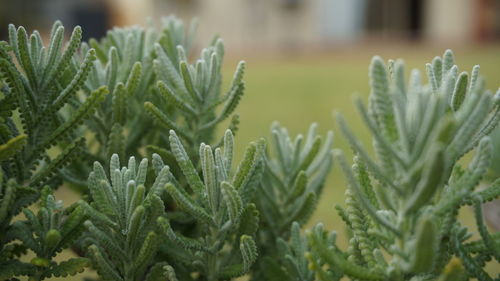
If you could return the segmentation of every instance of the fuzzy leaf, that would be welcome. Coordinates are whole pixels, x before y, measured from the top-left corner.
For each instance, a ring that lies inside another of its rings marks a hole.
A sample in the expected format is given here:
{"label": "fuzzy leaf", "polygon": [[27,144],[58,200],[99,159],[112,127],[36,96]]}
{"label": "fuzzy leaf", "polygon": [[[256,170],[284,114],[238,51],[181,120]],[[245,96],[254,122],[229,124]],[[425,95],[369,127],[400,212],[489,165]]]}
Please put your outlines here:
{"label": "fuzzy leaf", "polygon": [[249,272],[251,267],[255,262],[257,258],[258,253],[257,252],[257,248],[255,242],[252,238],[252,237],[246,235],[242,235],[240,239],[240,249],[243,260],[243,274]]}
{"label": "fuzzy leaf", "polygon": [[229,219],[234,223],[238,222],[241,215],[242,209],[242,201],[240,196],[234,186],[233,186],[228,182],[222,182],[221,185],[221,189],[224,200],[227,207],[227,210],[229,215]]}

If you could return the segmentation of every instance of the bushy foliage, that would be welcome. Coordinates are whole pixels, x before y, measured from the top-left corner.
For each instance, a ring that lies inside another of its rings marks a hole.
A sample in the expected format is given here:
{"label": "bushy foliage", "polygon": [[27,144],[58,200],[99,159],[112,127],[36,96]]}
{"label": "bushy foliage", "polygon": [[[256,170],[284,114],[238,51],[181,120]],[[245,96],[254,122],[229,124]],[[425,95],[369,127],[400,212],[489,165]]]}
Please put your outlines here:
{"label": "bushy foliage", "polygon": [[[470,78],[467,72],[459,73],[452,54],[448,49],[442,57],[436,57],[427,67],[428,84],[423,86],[419,71],[413,70],[408,85],[404,79],[404,65],[402,61],[390,61],[388,70],[379,56],[373,59],[370,68],[370,79],[371,91],[368,108],[357,98],[356,105],[372,135],[376,159],[372,158],[349,128],[341,115],[337,116],[340,128],[348,140],[355,154],[353,167],[349,166],[341,151],[336,151],[336,157],[347,178],[346,208],[336,207],[351,233],[348,251],[341,251],[335,244],[334,236],[328,236],[321,224],[315,227],[308,235],[312,249],[309,257],[320,280],[338,280],[344,275],[355,279],[372,280],[434,280],[455,273],[445,267],[451,262],[450,267],[465,270],[459,279],[476,278],[480,280],[493,280],[483,269],[485,262],[493,258],[498,260],[499,248],[495,237],[489,234],[483,221],[481,204],[499,196],[500,188],[497,180],[482,191],[476,188],[491,163],[491,139],[487,136],[497,124],[500,116],[500,91],[495,95],[486,90],[478,74],[478,66],[474,67]],[[471,234],[468,229],[461,224],[457,217],[459,209],[465,205],[474,205],[479,233],[482,240],[468,243]],[[470,150],[474,150],[474,157],[465,169],[458,161]],[[471,245],[482,244],[490,246],[472,250]],[[462,265],[458,267],[452,256],[457,257]]]}
{"label": "bushy foliage", "polygon": [[[273,280],[281,280],[277,276],[282,279],[287,272],[281,272],[278,262],[288,250],[284,250],[284,242],[290,238],[290,230],[295,230],[295,237],[298,233],[299,225],[305,225],[315,209],[322,191],[326,178],[332,166],[332,153],[331,149],[333,138],[333,132],[328,132],[324,142],[317,132],[317,124],[312,124],[306,136],[299,135],[293,140],[289,135],[286,129],[275,123],[272,127],[272,155],[267,155],[265,168],[262,180],[258,190],[260,195],[254,198],[262,218],[258,235],[258,243],[261,254],[252,278],[257,281],[266,278]],[[305,252],[297,252],[298,259],[302,259]],[[294,250],[302,249],[302,246],[294,245]],[[298,273],[291,271],[292,277]],[[294,221],[296,225],[292,228]]]}
{"label": "bushy foliage", "polygon": [[[47,191],[42,194],[42,187],[48,185],[54,189],[62,183],[60,169],[67,165],[80,154],[85,142],[84,138],[76,132],[79,125],[91,116],[107,93],[106,87],[100,87],[84,98],[83,102],[77,102],[78,90],[82,87],[95,59],[95,50],[89,50],[81,64],[74,68],[78,70],[74,74],[67,71],[72,59],[80,44],[81,32],[79,27],[75,28],[68,43],[63,51],[64,28],[58,21],[53,26],[48,47],[44,45],[40,34],[36,31],[29,36],[23,27],[9,26],[9,42],[0,42],[0,74],[1,86],[0,121],[0,160],[1,166],[0,179],[0,275],[4,280],[18,275],[27,275],[38,280],[53,275],[76,274],[71,265],[79,266],[83,264],[73,260],[58,267],[49,261],[54,254],[67,244],[60,244],[55,237],[66,240],[65,233],[55,234],[65,217],[59,204],[52,203]],[[25,208],[40,199],[43,207],[37,221],[29,210],[23,211],[28,218],[28,223],[13,222],[13,218]],[[24,253],[26,248],[33,250],[39,259],[33,260],[31,265],[49,267],[43,270],[19,262],[18,257]],[[22,240],[22,244],[10,243],[15,240]],[[37,240],[32,240],[33,232],[38,236]]]}
{"label": "bushy foliage", "polygon": [[193,56],[192,49],[197,25],[194,21],[189,29],[185,28],[183,22],[174,17],[168,17],[163,19],[160,29],[150,26],[146,28],[138,26],[112,29],[99,41],[92,39],[87,43],[83,43],[78,55],[74,59],[74,65],[84,60],[84,55],[90,47],[94,50],[96,59],[82,90],[90,92],[104,85],[111,91],[88,123],[93,134],[86,153],[64,171],[65,179],[80,191],[85,191],[85,179],[93,161],[106,162],[114,152],[122,157],[126,155],[145,156],[140,149],[146,146],[149,154],[158,153],[168,160],[172,158],[166,146],[169,130],[174,129],[181,138],[189,144],[187,150],[190,156],[197,156],[197,146],[202,142],[209,143],[213,141],[216,126],[227,118],[232,117],[229,128],[236,133],[239,120],[237,115],[232,115],[244,93],[243,75],[245,65],[242,61],[238,66],[230,89],[223,96],[221,85],[222,80],[221,69],[223,61],[224,49],[222,40],[216,37],[209,47],[203,49],[193,64],[187,59]]}
{"label": "bushy foliage", "polygon": [[[194,237],[187,237],[173,230],[168,218],[160,218],[159,222],[166,237],[176,250],[167,249],[166,254],[184,265],[175,268],[189,270],[186,272],[178,271],[181,280],[190,280],[191,272],[199,272],[203,280],[225,280],[247,274],[257,257],[257,248],[254,238],[259,224],[259,216],[255,206],[251,201],[261,177],[265,145],[264,141],[260,140],[249,145],[242,160],[235,171],[232,168],[234,151],[233,136],[229,129],[225,134],[222,149],[200,144],[199,155],[201,163],[202,177],[200,177],[180,140],[174,131],[170,131],[170,144],[177,162],[183,174],[188,186],[180,184],[178,179],[173,179],[166,186],[167,191],[173,199],[178,208],[197,221],[199,226]],[[155,169],[164,168],[163,163],[158,155],[153,155],[157,162]]]}
{"label": "bushy foliage", "polygon": [[27,263],[16,260],[12,260],[5,265],[5,268],[1,275],[2,279],[17,275],[28,275],[30,280],[42,280],[53,276],[58,277],[64,277],[82,272],[90,263],[88,259],[84,257],[73,258],[58,263],[52,259],[64,249],[71,247],[76,240],[81,237],[84,230],[83,225],[86,215],[83,209],[76,204],[64,209],[61,201],[56,201],[49,186],[46,186],[42,191],[41,197],[39,201],[39,209],[36,214],[28,208],[22,209],[26,220],[19,220],[13,223],[5,237],[18,240],[22,243],[13,243],[5,247],[14,250],[10,253],[15,255],[26,254],[26,250],[30,250],[34,252],[36,256]]}
{"label": "bushy foliage", "polygon": [[79,202],[90,218],[84,223],[88,233],[83,239],[86,249],[99,275],[106,280],[161,280],[155,274],[156,268],[167,265],[153,261],[160,241],[159,232],[160,226],[157,221],[159,217],[164,216],[165,208],[161,197],[165,190],[165,184],[169,182],[170,173],[168,167],[164,167],[159,170],[153,184],[146,188],[148,160],[144,158],[138,166],[134,157],[130,158],[126,167],[120,167],[119,155],[115,154],[111,156],[109,171],[109,181],[104,169],[98,162],[94,162],[94,170],[89,174],[88,185],[92,199],[91,203]]}
{"label": "bushy foliage", "polygon": [[[15,280],[24,276],[34,280],[78,274],[88,267],[94,268],[101,280],[181,280],[204,281],[231,280],[247,274],[253,280],[339,280],[346,276],[355,280],[494,280],[483,268],[487,262],[500,257],[500,235],[489,233],[484,221],[482,204],[500,196],[500,181],[492,179],[484,189],[477,188],[494,159],[490,134],[497,124],[500,116],[500,91],[495,95],[485,89],[476,65],[471,74],[459,73],[450,50],[427,65],[428,84],[422,84],[419,71],[413,71],[407,85],[402,61],[389,61],[388,68],[378,56],[373,59],[370,69],[371,92],[368,108],[357,98],[356,105],[373,137],[374,158],[368,153],[340,115],[337,119],[341,130],[354,151],[354,164],[350,168],[342,152],[331,150],[333,135],[319,136],[316,124],[311,125],[308,133],[292,139],[284,127],[273,123],[271,141],[260,139],[249,144],[239,164],[234,163],[234,135],[240,122],[235,111],[244,93],[244,62],[239,63],[227,91],[222,90],[223,41],[217,37],[192,61],[196,22],[188,28],[177,18],[167,17],[160,26],[113,28],[104,38],[81,43],[81,28],[76,28],[63,49],[64,28],[58,21],[53,26],[48,46],[44,46],[41,36],[36,30],[29,37],[24,28],[9,27],[9,42],[0,42],[0,280]],[[337,246],[335,232],[328,234],[321,224],[301,236],[301,229],[309,220],[318,202],[334,159],[339,163],[347,178],[346,207],[336,206],[349,231],[349,248],[344,252]],[[459,208],[473,205],[480,240],[471,241],[471,233],[457,218]],[[82,194],[81,200],[65,208],[53,195],[54,189],[72,187]],[[73,250],[78,257],[58,262],[53,259],[64,249]],[[222,137],[216,134],[223,121],[228,125]],[[474,155],[467,167],[463,156],[472,151]],[[119,161],[129,158],[126,167]]]}

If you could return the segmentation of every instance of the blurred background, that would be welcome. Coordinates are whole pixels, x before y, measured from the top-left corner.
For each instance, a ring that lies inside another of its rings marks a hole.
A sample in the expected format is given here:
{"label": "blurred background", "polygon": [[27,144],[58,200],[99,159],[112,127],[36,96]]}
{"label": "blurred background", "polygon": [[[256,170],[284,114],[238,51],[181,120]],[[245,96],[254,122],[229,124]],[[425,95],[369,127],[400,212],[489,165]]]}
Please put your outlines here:
{"label": "blurred background", "polygon": [[[156,19],[167,14],[175,14],[183,19],[200,18],[200,40],[207,41],[216,31],[224,36],[228,48],[234,51],[245,50],[303,51],[308,48],[325,49],[340,46],[347,46],[367,40],[404,40],[418,42],[469,44],[496,40],[500,39],[500,1],[496,0],[143,0],[139,1],[127,0],[1,0],[0,25],[4,27],[9,23],[21,24],[29,28],[47,29],[55,19],[60,19],[68,26],[78,24],[84,28],[86,37],[101,37],[106,29],[115,25],[144,24],[147,18]],[[5,38],[5,28],[2,27],[0,35]]]}
{"label": "blurred background", "polygon": [[[31,31],[34,27],[46,35],[54,20],[61,19],[68,33],[74,25],[82,26],[85,39],[102,37],[113,26],[156,24],[162,16],[174,14],[187,22],[196,17],[199,21],[197,51],[208,44],[215,34],[219,34],[225,41],[227,58],[224,66],[226,77],[230,77],[239,60],[246,60],[248,64],[246,93],[239,107],[241,122],[237,138],[238,149],[241,153],[247,143],[261,136],[269,137],[270,122],[277,120],[294,134],[305,132],[311,122],[318,122],[320,131],[335,130],[335,146],[348,152],[348,146],[338,131],[331,115],[334,109],[345,115],[354,130],[367,146],[371,144],[368,131],[361,122],[351,102],[352,93],[368,96],[368,66],[373,55],[380,55],[386,59],[404,58],[407,64],[407,74],[412,67],[424,70],[425,63],[448,48],[454,49],[457,63],[461,70],[470,71],[474,64],[481,64],[481,74],[487,79],[487,88],[496,91],[500,85],[500,0],[140,0],[0,0],[0,40],[6,40],[8,24],[22,25]],[[345,186],[344,177],[336,166],[327,183],[324,195],[310,225],[323,221],[330,230],[337,229],[343,238],[343,224],[336,214],[333,205],[343,203]],[[472,212],[466,208],[461,214],[472,230],[476,231]],[[58,195],[68,201],[76,200],[77,196],[62,188]],[[491,208],[489,215],[490,221],[500,221],[500,210]],[[499,264],[490,264],[490,270],[500,274]]]}

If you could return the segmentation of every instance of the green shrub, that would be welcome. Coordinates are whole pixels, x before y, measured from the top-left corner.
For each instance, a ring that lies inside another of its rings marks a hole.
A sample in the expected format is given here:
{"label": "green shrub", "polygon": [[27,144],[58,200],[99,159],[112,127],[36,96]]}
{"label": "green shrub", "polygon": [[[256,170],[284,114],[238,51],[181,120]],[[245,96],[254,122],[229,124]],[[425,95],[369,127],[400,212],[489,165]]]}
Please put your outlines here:
{"label": "green shrub", "polygon": [[[458,280],[471,278],[493,280],[483,268],[487,262],[500,256],[500,235],[489,233],[483,221],[482,204],[500,196],[500,181],[494,180],[484,190],[477,187],[494,159],[489,133],[497,126],[500,115],[500,92],[495,95],[485,89],[476,66],[470,74],[459,73],[450,50],[427,66],[429,85],[422,84],[419,72],[413,71],[407,87],[401,61],[390,61],[388,70],[380,58],[374,58],[370,70],[371,93],[368,108],[358,99],[356,104],[373,138],[375,157],[371,157],[340,115],[337,122],[354,151],[354,165],[350,168],[341,151],[331,151],[333,136],[331,131],[321,138],[314,123],[307,134],[292,139],[285,128],[273,123],[271,141],[260,139],[249,144],[239,164],[234,163],[234,138],[240,121],[235,111],[244,93],[244,61],[238,64],[228,90],[223,92],[221,70],[224,53],[222,40],[216,37],[195,60],[191,60],[196,23],[186,30],[180,20],[168,16],[159,27],[114,28],[102,39],[80,43],[81,31],[77,26],[63,49],[64,29],[59,21],[54,24],[48,46],[44,46],[40,35],[35,31],[29,38],[24,28],[9,27],[9,41],[0,44],[0,280],[16,280],[23,276],[36,280],[77,274],[87,267],[93,267],[101,280],[164,280],[201,281],[230,280],[247,274],[251,280],[339,280],[345,276],[355,280]],[[337,247],[335,233],[328,234],[321,224],[301,236],[301,227],[307,223],[320,197],[335,157],[347,177],[346,208],[336,207],[351,235],[348,249],[344,252]],[[480,239],[470,242],[471,233],[457,218],[458,210],[465,205],[473,205]],[[52,196],[53,189],[69,187],[79,191],[82,199],[66,208]],[[72,249],[78,257],[58,262],[53,259],[63,249]],[[462,158],[473,149],[474,157],[465,168]],[[224,120],[228,124],[223,137],[216,136]],[[129,158],[126,167],[118,160]]]}
{"label": "green shrub", "polygon": [[[492,147],[489,135],[500,119],[500,90],[495,96],[484,88],[483,82],[478,75],[479,66],[474,66],[470,79],[466,72],[459,73],[452,52],[447,50],[442,57],[436,57],[431,64],[426,65],[429,84],[423,86],[419,71],[413,70],[407,85],[404,79],[404,65],[402,61],[390,61],[388,70],[379,56],[373,59],[370,68],[370,80],[371,90],[368,109],[358,97],[355,103],[365,123],[373,136],[373,146],[376,157],[372,158],[349,128],[341,115],[337,116],[338,123],[355,154],[353,166],[349,166],[341,151],[336,151],[336,157],[347,178],[346,208],[336,207],[349,230],[350,236],[348,251],[341,251],[335,244],[335,234],[328,235],[321,224],[308,233],[311,249],[309,258],[320,280],[339,280],[342,275],[365,280],[453,280],[448,276],[462,270],[460,279],[475,278],[482,280],[493,280],[483,269],[486,262],[494,258],[498,261],[500,251],[498,236],[489,234],[483,221],[481,205],[497,197],[500,193],[500,182],[496,181],[483,190],[476,189],[491,163]],[[465,205],[474,205],[481,241],[467,242],[472,233],[460,223],[457,217],[459,209]],[[458,162],[465,154],[474,149],[474,157],[466,169]],[[457,257],[462,265],[458,266],[452,257]]]}

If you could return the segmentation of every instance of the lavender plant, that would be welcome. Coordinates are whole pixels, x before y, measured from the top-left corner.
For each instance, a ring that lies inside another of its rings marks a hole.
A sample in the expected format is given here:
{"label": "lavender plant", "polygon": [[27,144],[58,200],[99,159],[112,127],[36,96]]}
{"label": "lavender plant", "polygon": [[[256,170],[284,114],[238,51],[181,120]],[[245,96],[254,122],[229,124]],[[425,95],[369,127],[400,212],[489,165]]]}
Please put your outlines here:
{"label": "lavender plant", "polygon": [[[177,180],[173,178],[166,186],[167,191],[172,197],[177,206],[198,222],[199,227],[195,237],[187,237],[173,230],[168,218],[158,218],[165,236],[174,246],[176,250],[165,252],[173,261],[178,261],[184,265],[173,266],[180,269],[179,274],[181,280],[226,280],[241,276],[249,272],[258,255],[255,239],[259,218],[251,198],[257,187],[262,172],[265,144],[263,140],[251,143],[248,147],[242,160],[234,172],[232,168],[234,151],[233,136],[231,131],[227,129],[223,142],[223,149],[201,144],[199,151],[203,177],[199,176],[180,139],[174,131],[170,131],[170,146],[188,184],[189,190]],[[162,159],[155,155],[157,170],[163,166]],[[200,273],[197,278],[192,278],[194,272]]]}
{"label": "lavender plant", "polygon": [[87,250],[87,254],[92,261],[93,266],[104,280],[165,280],[162,274],[158,275],[157,271],[162,271],[168,264],[154,260],[161,239],[159,238],[160,226],[157,221],[165,212],[164,202],[160,199],[170,176],[169,167],[164,167],[159,170],[153,184],[146,188],[148,160],[144,158],[138,166],[134,157],[130,158],[126,167],[121,167],[119,158],[117,154],[113,154],[110,161],[109,180],[104,169],[99,163],[95,162],[93,172],[89,174],[88,185],[93,200],[89,203],[83,201],[79,203],[91,219],[84,222],[87,232],[82,242]]}
{"label": "lavender plant", "polygon": [[[64,211],[59,203],[53,203],[54,199],[45,186],[58,187],[62,181],[60,170],[67,165],[80,154],[85,142],[84,138],[76,133],[79,125],[91,116],[107,93],[106,87],[100,87],[85,97],[81,103],[76,103],[78,91],[83,85],[95,59],[95,51],[90,48],[86,54],[85,59],[75,68],[77,72],[71,73],[67,72],[73,56],[80,44],[81,32],[79,27],[75,28],[67,45],[63,48],[64,27],[57,21],[53,26],[48,46],[44,45],[40,34],[35,30],[30,36],[23,27],[9,26],[9,42],[0,42],[0,143],[0,251],[0,279],[9,280],[16,276],[28,276],[33,280],[41,280],[52,275],[63,276],[76,274],[85,263],[83,260],[71,260],[57,264],[52,261],[52,257],[63,248],[70,247],[75,235],[72,231],[81,216],[81,211],[69,209]],[[40,200],[42,206],[37,217],[30,211],[24,208]],[[29,248],[38,256],[29,263],[20,261]],[[22,222],[15,218],[23,211],[29,221]]]}
{"label": "lavender plant", "polygon": [[[272,127],[272,154],[266,157],[264,173],[259,189],[259,195],[254,198],[261,216],[258,237],[258,242],[260,257],[257,263],[257,267],[252,276],[253,280],[278,280],[285,278],[290,281],[293,276],[303,277],[300,270],[290,265],[295,263],[285,256],[294,251],[299,263],[303,267],[305,262],[304,257],[306,243],[298,238],[300,226],[306,224],[315,209],[322,192],[325,181],[332,165],[332,153],[331,148],[333,140],[333,132],[328,132],[324,142],[317,132],[317,124],[312,124],[306,136],[299,135],[293,140],[289,135],[286,129],[275,122]],[[293,232],[292,244],[289,249],[285,241],[290,240],[291,231]]]}
{"label": "lavender plant", "polygon": [[[478,74],[479,67],[475,65],[470,76],[467,72],[459,73],[451,51],[447,50],[442,57],[436,57],[433,62],[426,65],[428,84],[422,84],[420,74],[417,70],[412,71],[408,85],[404,79],[404,65],[402,61],[389,61],[388,69],[380,57],[374,57],[370,67],[370,80],[371,90],[368,109],[358,97],[355,103],[365,123],[373,136],[373,146],[376,158],[371,157],[349,128],[341,115],[337,116],[338,123],[355,154],[353,166],[350,167],[341,151],[336,151],[335,155],[346,176],[348,187],[346,194],[346,208],[336,207],[351,233],[348,250],[343,251],[335,245],[335,234],[328,235],[320,224],[308,233],[311,249],[308,255],[311,265],[319,280],[339,280],[343,276],[365,280],[450,280],[451,276],[461,276],[457,280],[476,278],[480,280],[494,280],[484,269],[486,261],[499,258],[498,236],[488,233],[482,217],[481,205],[499,196],[500,190],[498,179],[483,190],[476,189],[491,163],[492,148],[489,134],[497,125],[500,115],[500,91],[495,95],[486,89]],[[457,216],[460,207],[473,204],[481,240],[470,241],[471,231],[461,224]],[[459,160],[472,149],[475,156],[465,168]]]}
{"label": "lavender plant", "polygon": [[[337,122],[354,151],[354,165],[350,167],[341,151],[331,152],[332,132],[321,138],[314,123],[305,137],[301,135],[292,140],[285,128],[273,124],[271,145],[267,148],[263,139],[250,143],[237,167],[234,163],[234,137],[239,121],[235,110],[244,93],[244,62],[239,63],[228,90],[222,90],[223,41],[217,37],[191,61],[196,23],[187,30],[179,19],[167,17],[159,29],[152,27],[114,28],[103,39],[80,43],[82,29],[75,27],[66,48],[62,48],[64,29],[59,21],[54,24],[48,46],[44,45],[38,31],[29,36],[23,28],[9,27],[9,41],[0,43],[0,280],[11,280],[24,277],[34,280],[77,274],[87,267],[95,268],[101,280],[181,280],[204,281],[231,280],[247,274],[253,280],[339,280],[345,276],[358,280],[495,280],[483,269],[486,263],[500,256],[500,236],[489,232],[484,222],[482,205],[500,195],[500,180],[493,180],[483,189],[477,188],[494,159],[490,135],[500,119],[500,95],[486,90],[476,65],[471,73],[459,72],[450,50],[427,65],[428,84],[422,84],[419,71],[413,71],[408,86],[405,81],[403,61],[389,61],[389,67],[378,57],[374,58],[370,70],[371,93],[368,108],[357,98],[356,105],[373,137],[374,158],[367,152],[340,115]],[[349,248],[344,252],[337,247],[335,233],[328,234],[320,224],[301,237],[301,229],[313,213],[333,162],[335,157],[347,177],[346,208],[336,207],[350,231]],[[65,183],[83,191],[81,200],[65,209],[52,193]],[[471,240],[471,231],[461,224],[457,216],[459,209],[467,205],[473,206],[480,240]],[[76,250],[76,257],[63,261],[53,259],[63,248]],[[217,137],[217,128],[230,119],[223,137]],[[129,158],[128,165],[122,168],[119,159]],[[140,156],[150,156],[139,164],[134,160]],[[469,153],[474,155],[471,161],[462,158]],[[28,250],[35,257],[26,260]]]}

